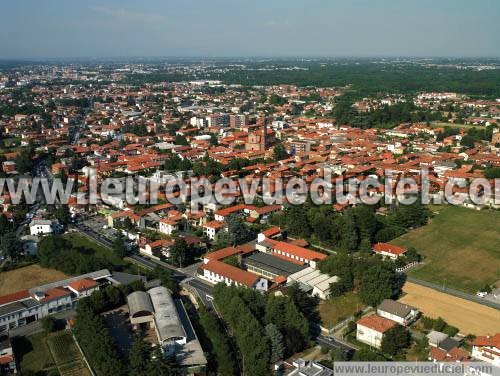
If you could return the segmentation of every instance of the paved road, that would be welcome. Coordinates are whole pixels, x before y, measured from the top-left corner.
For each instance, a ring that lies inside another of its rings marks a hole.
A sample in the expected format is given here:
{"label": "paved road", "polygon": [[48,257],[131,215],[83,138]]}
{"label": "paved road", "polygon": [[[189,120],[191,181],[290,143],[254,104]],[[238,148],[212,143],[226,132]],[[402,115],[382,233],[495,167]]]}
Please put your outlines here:
{"label": "paved road", "polygon": [[445,286],[441,286],[430,282],[424,281],[407,275],[407,281],[421,285],[435,290],[441,292],[445,293],[461,298],[490,307],[496,309],[500,310],[500,304],[484,298],[480,298],[476,296],[451,288]]}
{"label": "paved road", "polygon": [[158,260],[149,259],[145,257],[137,255],[133,255],[128,257],[130,259],[146,268],[151,270],[159,266],[171,270],[174,278],[182,285],[191,290],[198,296],[206,307],[213,308],[212,298],[213,300],[213,286],[205,282],[200,280],[195,277],[195,271],[191,274],[189,274],[184,270],[176,268],[173,266]]}

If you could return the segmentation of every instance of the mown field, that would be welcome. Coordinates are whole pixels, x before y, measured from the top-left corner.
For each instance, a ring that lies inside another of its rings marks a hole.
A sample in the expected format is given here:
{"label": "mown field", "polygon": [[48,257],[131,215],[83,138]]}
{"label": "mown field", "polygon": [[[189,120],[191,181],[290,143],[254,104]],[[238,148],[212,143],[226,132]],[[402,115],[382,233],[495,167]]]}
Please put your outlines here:
{"label": "mown field", "polygon": [[34,264],[13,270],[0,273],[0,296],[26,289],[53,282],[67,278],[67,275],[59,271],[52,269],[44,268],[39,265]]}
{"label": "mown field", "polygon": [[83,360],[70,332],[68,331],[61,331],[55,333],[47,334],[43,332],[17,339],[14,344],[14,351],[20,365],[21,372],[25,373],[42,374],[59,372],[61,376],[89,376],[90,373]]}
{"label": "mown field", "polygon": [[454,288],[470,293],[475,293],[486,284],[493,284],[500,280],[500,211],[477,211],[465,208],[452,206],[436,206],[432,209],[438,210],[429,224],[425,226],[412,231],[396,239],[392,243],[405,247],[415,247],[420,254],[424,256],[424,265],[410,272],[413,277]]}
{"label": "mown field", "polygon": [[322,322],[322,326],[325,328],[331,328],[337,323],[363,309],[364,307],[357,294],[350,292],[341,296],[326,300],[321,302],[319,306],[319,310]]}
{"label": "mown field", "polygon": [[70,241],[75,248],[79,247],[87,249],[94,251],[96,256],[100,256],[107,259],[114,265],[125,265],[126,263],[121,259],[110,249],[104,247],[82,234],[76,232],[72,232],[64,235],[64,237]]}
{"label": "mown field", "polygon": [[487,335],[493,335],[500,332],[500,311],[480,304],[437,291],[427,287],[407,282],[403,288],[405,294],[399,301],[418,308],[425,315],[434,318],[442,317],[448,323],[458,328],[462,334]]}

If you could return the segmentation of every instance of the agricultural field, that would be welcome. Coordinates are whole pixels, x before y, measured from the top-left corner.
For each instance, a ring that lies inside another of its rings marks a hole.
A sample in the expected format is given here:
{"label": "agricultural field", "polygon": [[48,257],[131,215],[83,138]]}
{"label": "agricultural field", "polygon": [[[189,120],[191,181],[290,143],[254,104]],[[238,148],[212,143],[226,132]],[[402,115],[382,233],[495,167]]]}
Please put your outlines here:
{"label": "agricultural field", "polygon": [[12,270],[0,273],[0,296],[26,289],[68,278],[66,274],[56,270],[41,267],[40,265],[35,264]]}
{"label": "agricultural field", "polygon": [[54,333],[48,334],[44,332],[16,339],[14,343],[14,350],[22,372],[40,373],[56,372],[56,370],[63,376],[90,376],[90,373],[83,360],[70,332],[68,331],[62,331]]}
{"label": "agricultural field", "polygon": [[62,376],[87,376],[91,374],[84,363],[80,353],[76,345],[70,332],[68,331],[63,331],[49,336],[47,340],[48,347],[59,371]]}
{"label": "agricultural field", "polygon": [[320,303],[319,310],[322,322],[322,326],[325,328],[331,328],[337,323],[363,309],[364,307],[357,294],[350,292],[341,296],[329,299]]}
{"label": "agricultural field", "polygon": [[500,332],[500,311],[480,304],[437,291],[427,287],[408,282],[402,287],[405,294],[399,301],[417,308],[426,316],[433,318],[441,317],[448,323],[458,328],[462,334],[487,335],[491,335]]}
{"label": "agricultural field", "polygon": [[473,294],[487,284],[491,285],[500,280],[500,211],[477,211],[465,208],[453,206],[433,206],[435,214],[428,225],[414,230],[396,239],[392,243],[405,247],[414,247],[424,258],[424,265],[411,271],[409,275],[429,282],[454,288]]}

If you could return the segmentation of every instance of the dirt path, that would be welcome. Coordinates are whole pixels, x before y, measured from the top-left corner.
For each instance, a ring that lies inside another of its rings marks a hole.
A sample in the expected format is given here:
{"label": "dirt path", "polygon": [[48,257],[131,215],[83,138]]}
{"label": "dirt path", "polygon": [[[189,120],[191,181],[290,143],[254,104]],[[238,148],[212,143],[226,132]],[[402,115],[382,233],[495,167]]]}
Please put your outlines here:
{"label": "dirt path", "polygon": [[461,334],[492,335],[500,332],[500,311],[444,293],[439,292],[429,288],[409,282],[407,282],[402,290],[407,294],[399,300],[400,301],[418,308],[425,315],[434,318],[441,317],[451,325],[458,327]]}

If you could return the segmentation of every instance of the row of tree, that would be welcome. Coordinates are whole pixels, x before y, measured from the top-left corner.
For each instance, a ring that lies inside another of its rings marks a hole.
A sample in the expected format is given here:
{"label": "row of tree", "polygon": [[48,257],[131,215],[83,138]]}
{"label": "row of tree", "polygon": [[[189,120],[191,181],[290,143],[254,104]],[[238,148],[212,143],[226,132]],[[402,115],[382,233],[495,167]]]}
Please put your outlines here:
{"label": "row of tree", "polygon": [[338,276],[340,280],[330,285],[330,292],[333,297],[341,295],[349,291],[357,291],[362,302],[371,306],[376,306],[384,299],[393,297],[399,292],[405,280],[395,271],[394,264],[389,261],[385,261],[378,257],[373,257],[364,254],[354,255],[343,253],[339,253],[335,255],[332,255],[320,262],[319,267],[322,272]]}
{"label": "row of tree", "polygon": [[357,250],[369,251],[374,242],[387,242],[405,233],[407,229],[419,227],[427,223],[430,213],[424,206],[417,202],[412,205],[393,205],[386,216],[376,215],[374,206],[362,205],[348,209],[341,214],[335,211],[331,205],[316,205],[309,200],[303,205],[289,207],[284,214],[274,215],[271,220],[273,224],[278,225],[287,230],[291,235],[325,243],[337,249],[350,252]]}
{"label": "row of tree", "polygon": [[[219,284],[215,288],[214,295],[216,305],[232,332],[240,351],[245,374],[257,376],[269,374],[269,362],[276,362],[304,349],[308,344],[312,330],[309,319],[313,317],[312,311],[316,311],[316,301],[306,300],[297,294],[298,286],[285,296],[264,295],[254,290]],[[300,300],[300,304],[296,304],[296,299]]]}

